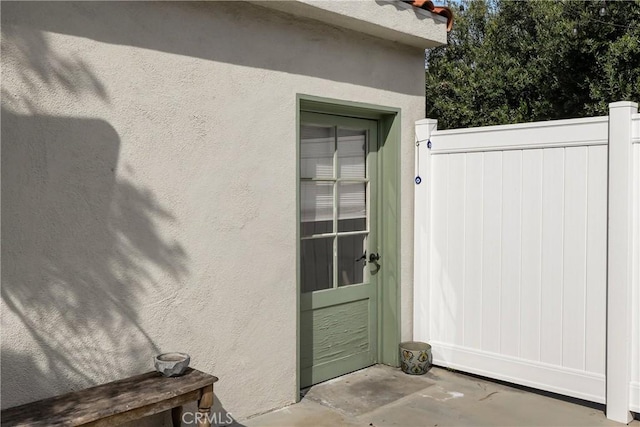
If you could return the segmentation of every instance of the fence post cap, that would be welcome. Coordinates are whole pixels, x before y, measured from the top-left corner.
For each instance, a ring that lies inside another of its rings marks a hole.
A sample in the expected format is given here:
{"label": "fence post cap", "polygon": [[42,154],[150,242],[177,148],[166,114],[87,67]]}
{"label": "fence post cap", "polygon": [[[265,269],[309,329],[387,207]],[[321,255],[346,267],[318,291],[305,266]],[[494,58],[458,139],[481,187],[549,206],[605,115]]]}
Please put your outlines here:
{"label": "fence post cap", "polygon": [[609,109],[616,108],[638,108],[638,104],[636,102],[628,101],[617,101],[619,102],[614,102],[609,104]]}

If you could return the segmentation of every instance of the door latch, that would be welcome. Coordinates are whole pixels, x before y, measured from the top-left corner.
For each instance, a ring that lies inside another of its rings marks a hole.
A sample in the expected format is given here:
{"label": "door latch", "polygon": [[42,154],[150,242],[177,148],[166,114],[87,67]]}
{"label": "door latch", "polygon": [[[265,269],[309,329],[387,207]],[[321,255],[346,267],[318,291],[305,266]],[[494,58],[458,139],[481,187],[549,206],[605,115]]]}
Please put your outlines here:
{"label": "door latch", "polygon": [[360,257],[356,259],[355,258],[355,262],[362,261],[360,260],[365,260],[366,263],[366,250],[363,255]]}

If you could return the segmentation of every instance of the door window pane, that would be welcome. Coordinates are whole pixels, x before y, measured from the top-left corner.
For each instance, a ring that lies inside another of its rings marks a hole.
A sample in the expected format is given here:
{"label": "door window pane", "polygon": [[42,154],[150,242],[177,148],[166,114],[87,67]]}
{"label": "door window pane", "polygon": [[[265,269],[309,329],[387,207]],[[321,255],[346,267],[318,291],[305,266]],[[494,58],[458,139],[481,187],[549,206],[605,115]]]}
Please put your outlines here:
{"label": "door window pane", "polygon": [[362,231],[366,230],[366,215],[367,211],[366,206],[366,183],[360,183],[340,182],[338,185],[338,232],[357,231]]}
{"label": "door window pane", "polygon": [[310,292],[329,288],[333,287],[333,237],[327,238],[305,240],[301,240],[301,270],[302,292]]}
{"label": "door window pane", "polygon": [[363,259],[360,259],[365,252],[366,248],[366,235],[350,236],[338,237],[338,282],[339,286],[364,283],[364,269],[366,264]]}
{"label": "door window pane", "polygon": [[313,181],[315,182],[301,182],[301,232],[303,237],[320,233],[333,232],[333,182]]}
{"label": "door window pane", "polygon": [[340,178],[360,178],[364,179],[366,176],[365,164],[366,154],[366,130],[361,130],[338,129],[338,169]]}
{"label": "door window pane", "polygon": [[333,162],[335,146],[335,127],[328,127],[302,125],[300,129],[300,176],[303,178],[332,178],[334,174],[333,169]]}
{"label": "door window pane", "polygon": [[301,222],[301,235],[304,237],[320,234],[332,233],[333,229],[333,220],[328,221]]}

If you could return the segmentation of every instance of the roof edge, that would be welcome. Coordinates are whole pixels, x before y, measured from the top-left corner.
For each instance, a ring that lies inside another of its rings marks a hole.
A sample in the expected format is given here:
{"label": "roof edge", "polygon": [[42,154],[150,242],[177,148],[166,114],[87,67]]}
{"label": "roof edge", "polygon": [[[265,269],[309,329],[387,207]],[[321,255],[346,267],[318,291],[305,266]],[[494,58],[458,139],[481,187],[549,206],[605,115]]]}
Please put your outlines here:
{"label": "roof edge", "polygon": [[423,49],[437,47],[447,43],[447,18],[431,12],[425,9],[416,8],[407,3],[395,0],[366,0],[348,1],[326,0],[297,0],[281,1],[247,0],[251,3],[267,8],[306,18],[406,45]]}

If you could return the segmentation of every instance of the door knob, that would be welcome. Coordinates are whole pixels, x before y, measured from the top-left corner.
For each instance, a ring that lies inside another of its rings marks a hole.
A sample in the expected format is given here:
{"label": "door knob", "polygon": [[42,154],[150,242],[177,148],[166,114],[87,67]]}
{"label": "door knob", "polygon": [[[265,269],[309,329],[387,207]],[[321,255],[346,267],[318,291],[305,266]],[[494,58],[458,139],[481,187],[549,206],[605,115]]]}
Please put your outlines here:
{"label": "door knob", "polygon": [[380,259],[380,255],[377,253],[371,253],[369,256],[369,262],[375,263]]}

